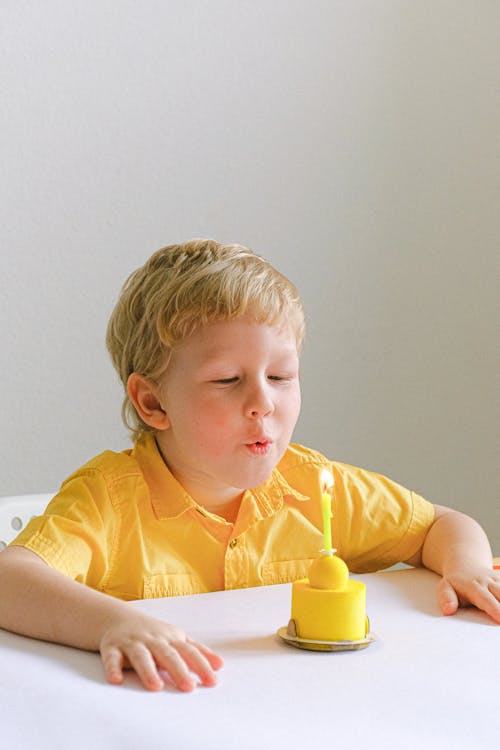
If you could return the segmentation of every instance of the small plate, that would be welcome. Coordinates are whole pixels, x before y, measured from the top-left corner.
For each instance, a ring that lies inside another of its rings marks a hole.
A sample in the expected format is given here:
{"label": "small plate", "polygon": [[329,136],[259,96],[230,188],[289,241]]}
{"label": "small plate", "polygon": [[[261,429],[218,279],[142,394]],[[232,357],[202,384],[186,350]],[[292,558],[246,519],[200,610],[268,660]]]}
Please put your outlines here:
{"label": "small plate", "polygon": [[[316,651],[342,651],[357,650],[365,648],[376,640],[375,634],[368,633],[365,637],[359,640],[324,641],[320,640],[303,639],[294,634],[295,627],[295,621],[290,621],[288,627],[281,627],[277,632],[280,638],[288,644],[298,648]],[[292,628],[289,626],[293,622]]]}

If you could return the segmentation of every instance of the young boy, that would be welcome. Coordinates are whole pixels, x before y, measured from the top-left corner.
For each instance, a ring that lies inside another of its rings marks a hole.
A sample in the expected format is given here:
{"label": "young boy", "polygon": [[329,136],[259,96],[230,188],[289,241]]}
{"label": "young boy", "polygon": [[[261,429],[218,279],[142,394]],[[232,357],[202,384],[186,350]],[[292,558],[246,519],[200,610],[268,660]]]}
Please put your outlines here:
{"label": "young boy", "polygon": [[107,678],[112,683],[122,683],[124,667],[134,668],[146,688],[156,691],[163,686],[162,669],[180,690],[191,691],[197,682],[212,686],[223,660],[206,646],[193,641],[179,629],[133,608],[125,600],[202,592],[292,581],[305,575],[322,544],[322,520],[319,500],[321,471],[326,467],[334,475],[332,541],[353,572],[366,572],[404,561],[416,566],[423,564],[441,575],[438,594],[442,614],[453,614],[459,605],[474,604],[500,623],[500,575],[492,569],[492,555],[486,536],[475,521],[455,511],[434,505],[382,476],[328,460],[315,451],[289,443],[300,409],[299,356],[305,322],[297,289],[266,262],[242,246],[198,240],[160,250],[127,280],[108,326],[107,345],[126,390],[123,415],[134,436],[134,448],[122,453],[104,452],[68,478],[41,517],[35,518],[0,556],[0,626],[25,635],[100,652]]}

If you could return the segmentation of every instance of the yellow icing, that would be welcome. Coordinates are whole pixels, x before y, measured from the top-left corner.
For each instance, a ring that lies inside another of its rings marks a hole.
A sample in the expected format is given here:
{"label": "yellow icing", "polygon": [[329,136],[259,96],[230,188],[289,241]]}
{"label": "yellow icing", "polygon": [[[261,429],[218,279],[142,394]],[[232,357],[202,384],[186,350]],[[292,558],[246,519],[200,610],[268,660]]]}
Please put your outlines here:
{"label": "yellow icing", "polygon": [[313,562],[309,570],[309,580],[310,584],[313,588],[334,590],[345,589],[348,582],[349,576],[348,568],[344,561],[335,555],[327,555],[323,554]]}

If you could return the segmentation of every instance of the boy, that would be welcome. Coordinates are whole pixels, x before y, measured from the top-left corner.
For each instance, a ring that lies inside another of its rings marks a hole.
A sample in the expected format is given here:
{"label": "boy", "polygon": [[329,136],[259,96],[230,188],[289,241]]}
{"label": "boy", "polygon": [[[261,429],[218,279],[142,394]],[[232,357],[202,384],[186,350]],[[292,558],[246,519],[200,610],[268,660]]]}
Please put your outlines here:
{"label": "boy", "polygon": [[122,683],[124,667],[134,668],[146,688],[160,690],[165,671],[180,690],[193,690],[196,676],[203,685],[213,685],[223,661],[206,646],[193,641],[179,629],[133,608],[125,600],[192,593],[290,581],[304,576],[321,546],[320,473],[326,466],[334,475],[332,542],[352,570],[362,572],[387,567],[399,561],[426,566],[441,575],[438,592],[442,613],[453,614],[459,605],[474,604],[500,623],[500,575],[492,570],[491,550],[483,530],[470,518],[452,510],[438,507],[383,477],[331,461],[312,450],[289,443],[300,409],[299,356],[305,322],[297,289],[266,262],[242,246],[197,240],[160,250],[127,280],[108,326],[107,346],[126,389],[123,414],[136,442],[132,450],[99,455],[65,481],[43,516],[34,519],[0,556],[0,626],[25,635],[100,652],[107,678],[112,683]]}

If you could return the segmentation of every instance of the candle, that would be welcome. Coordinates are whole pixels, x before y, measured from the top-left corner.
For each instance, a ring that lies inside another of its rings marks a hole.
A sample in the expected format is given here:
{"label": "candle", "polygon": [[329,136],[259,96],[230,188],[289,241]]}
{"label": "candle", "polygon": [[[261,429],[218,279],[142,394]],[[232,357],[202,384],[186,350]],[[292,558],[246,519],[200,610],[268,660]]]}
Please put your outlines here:
{"label": "candle", "polygon": [[322,492],[321,496],[322,506],[323,524],[324,546],[323,552],[329,555],[334,554],[335,550],[332,549],[331,528],[331,520],[332,516],[331,503],[331,492],[334,482],[332,474],[328,470],[323,470],[321,474],[321,486]]}

